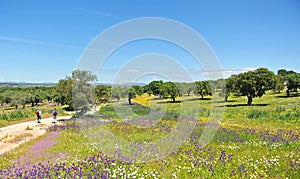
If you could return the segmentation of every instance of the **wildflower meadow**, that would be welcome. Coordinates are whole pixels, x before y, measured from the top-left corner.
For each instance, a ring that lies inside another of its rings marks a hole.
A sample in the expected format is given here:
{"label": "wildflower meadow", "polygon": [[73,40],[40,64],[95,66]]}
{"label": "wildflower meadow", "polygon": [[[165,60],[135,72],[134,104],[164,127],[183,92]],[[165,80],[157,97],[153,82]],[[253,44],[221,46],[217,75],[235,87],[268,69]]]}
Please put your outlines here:
{"label": "wildflower meadow", "polygon": [[[120,155],[109,155],[100,150],[88,140],[81,127],[79,117],[64,121],[64,125],[54,125],[48,128],[47,134],[36,140],[31,141],[8,153],[2,155],[0,161],[0,178],[112,178],[215,178],[300,178],[300,168],[299,109],[300,105],[299,101],[300,97],[284,98],[279,94],[268,94],[259,99],[255,99],[252,106],[239,105],[246,100],[242,97],[234,97],[227,103],[224,118],[212,140],[205,146],[199,141],[205,127],[217,125],[208,121],[210,100],[197,100],[201,106],[196,125],[187,140],[178,148],[169,155],[154,161],[146,162],[134,162],[130,160],[122,160]],[[112,133],[120,138],[133,142],[157,140],[171,132],[178,121],[180,103],[168,103],[167,111],[157,124],[153,127],[143,128],[136,126],[132,126],[125,122],[120,120],[112,104],[103,105],[100,110],[93,116],[84,116],[88,118],[93,118],[101,121]],[[134,99],[133,111],[138,114],[148,114],[147,101],[154,99],[146,95]],[[167,100],[154,100],[157,108]],[[34,155],[25,157],[31,150]],[[193,97],[186,97],[182,100],[188,100]]]}

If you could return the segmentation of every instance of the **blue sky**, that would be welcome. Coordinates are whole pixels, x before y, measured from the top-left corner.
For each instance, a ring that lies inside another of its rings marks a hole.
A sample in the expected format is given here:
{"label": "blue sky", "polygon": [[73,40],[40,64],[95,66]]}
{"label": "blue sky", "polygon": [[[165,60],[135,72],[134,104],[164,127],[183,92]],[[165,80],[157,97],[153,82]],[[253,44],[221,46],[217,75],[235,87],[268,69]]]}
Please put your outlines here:
{"label": "blue sky", "polygon": [[[156,17],[167,18],[178,21],[191,27],[204,37],[214,51],[218,58],[223,71],[228,75],[260,67],[266,67],[275,72],[279,69],[283,68],[300,72],[300,1],[294,0],[238,0],[210,1],[192,0],[188,1],[166,0],[147,0],[141,1],[135,0],[125,1],[85,0],[59,1],[55,0],[47,1],[19,1],[14,0],[10,1],[0,1],[0,81],[52,82],[56,82],[72,72],[76,67],[82,53],[89,43],[100,33],[111,26],[130,19],[145,17]],[[125,64],[126,60],[145,53],[160,53],[169,55],[181,62],[189,70],[196,68],[190,56],[184,52],[178,52],[174,46],[167,43],[148,40],[129,44],[110,57],[103,67],[106,73],[99,78],[99,82],[111,82],[113,73]],[[192,76],[195,80],[200,79],[197,75]]]}

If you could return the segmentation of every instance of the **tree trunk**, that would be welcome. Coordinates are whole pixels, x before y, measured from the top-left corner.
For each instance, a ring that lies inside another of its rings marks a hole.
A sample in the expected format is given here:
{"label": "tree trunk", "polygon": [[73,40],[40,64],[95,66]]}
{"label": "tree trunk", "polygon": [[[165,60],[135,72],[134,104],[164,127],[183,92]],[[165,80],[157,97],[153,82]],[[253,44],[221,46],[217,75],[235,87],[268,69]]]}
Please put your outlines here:
{"label": "tree trunk", "polygon": [[201,96],[202,101],[204,99],[204,95],[203,94],[200,94]]}
{"label": "tree trunk", "polygon": [[18,109],[18,105],[15,105],[15,109]]}
{"label": "tree trunk", "polygon": [[247,104],[248,106],[252,106],[252,95],[247,95],[248,100]]}
{"label": "tree trunk", "polygon": [[227,102],[228,100],[228,95],[226,94],[224,98],[224,101]]}
{"label": "tree trunk", "polygon": [[287,97],[290,97],[290,90],[288,88],[286,92],[287,92]]}
{"label": "tree trunk", "polygon": [[175,102],[175,97],[172,97],[172,101]]}
{"label": "tree trunk", "polygon": [[129,105],[132,105],[131,98],[128,98]]}

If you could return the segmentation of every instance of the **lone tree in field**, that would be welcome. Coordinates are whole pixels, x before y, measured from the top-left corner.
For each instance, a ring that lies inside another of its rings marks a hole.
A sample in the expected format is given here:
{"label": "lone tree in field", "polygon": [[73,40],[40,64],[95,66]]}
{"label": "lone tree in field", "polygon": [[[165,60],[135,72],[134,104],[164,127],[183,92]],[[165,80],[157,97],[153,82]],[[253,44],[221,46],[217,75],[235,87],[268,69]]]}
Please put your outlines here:
{"label": "lone tree in field", "polygon": [[211,90],[211,86],[209,81],[196,81],[195,84],[195,89],[194,93],[197,94],[198,94],[202,97],[200,98],[203,99],[205,95],[210,95],[212,94]]}
{"label": "lone tree in field", "polygon": [[90,106],[90,105],[95,103],[95,91],[94,87],[93,82],[97,81],[97,76],[93,74],[89,71],[81,70],[76,70],[72,72],[72,76],[71,78],[73,82],[72,89],[72,101],[74,109],[77,111],[80,116],[87,112]]}
{"label": "lone tree in field", "polygon": [[159,95],[161,99],[162,93],[162,91],[163,81],[161,80],[158,81],[153,81],[149,83],[149,84],[144,87],[147,91],[148,95],[149,94]]}
{"label": "lone tree in field", "polygon": [[263,96],[267,90],[274,89],[276,84],[276,77],[274,73],[266,68],[260,68],[253,71],[250,71],[236,75],[234,75],[230,77],[234,84],[232,87],[234,89],[230,89],[228,90],[233,90],[240,93],[243,96],[247,96],[248,100],[247,104],[250,106],[252,105],[252,98],[259,97]]}
{"label": "lone tree in field", "polygon": [[121,98],[126,98],[127,96],[127,90],[126,88],[128,87],[118,86],[113,86],[111,90],[111,95],[112,99],[117,99],[117,101],[120,101]]}
{"label": "lone tree in field", "polygon": [[228,100],[228,98],[230,94],[235,88],[235,80],[234,82],[235,78],[234,79],[235,75],[233,75],[229,78],[225,79],[225,81],[217,80],[222,82],[218,82],[222,84],[219,85],[219,88],[221,88],[221,92],[219,94],[220,97],[224,97],[224,102],[227,102]]}
{"label": "lone tree in field", "polygon": [[177,98],[180,94],[180,93],[175,83],[173,82],[165,82],[164,84],[163,82],[162,91],[163,97],[166,98],[170,97],[174,103],[176,100],[176,96]]}
{"label": "lone tree in field", "polygon": [[290,92],[297,92],[297,89],[300,88],[300,73],[297,73],[293,71],[288,71],[284,69],[281,69],[277,71],[278,75],[279,76],[284,79],[283,80],[284,83],[287,87],[287,94],[288,98],[290,96]]}
{"label": "lone tree in field", "polygon": [[76,70],[72,72],[72,76],[70,77],[68,76],[64,79],[59,80],[59,82],[55,87],[55,91],[58,95],[57,99],[55,100],[61,104],[65,104],[69,105],[69,108],[77,110],[79,115],[81,115],[87,111],[90,104],[95,103],[94,98],[95,100],[94,93],[94,87],[91,83],[96,81],[97,80],[97,76],[92,74],[90,71],[78,70]]}

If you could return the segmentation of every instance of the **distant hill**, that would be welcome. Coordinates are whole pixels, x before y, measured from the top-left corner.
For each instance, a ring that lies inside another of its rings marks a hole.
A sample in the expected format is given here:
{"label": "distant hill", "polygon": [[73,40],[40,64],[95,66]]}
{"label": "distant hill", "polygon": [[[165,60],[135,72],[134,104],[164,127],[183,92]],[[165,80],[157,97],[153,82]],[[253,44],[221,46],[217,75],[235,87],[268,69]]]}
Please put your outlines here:
{"label": "distant hill", "polygon": [[9,87],[13,88],[26,87],[44,86],[52,86],[56,85],[56,83],[48,82],[40,83],[36,83],[20,82],[0,82],[0,87]]}
{"label": "distant hill", "polygon": [[[3,87],[17,88],[24,87],[24,88],[27,87],[44,86],[53,86],[57,84],[57,83],[50,82],[38,83],[19,82],[0,82],[0,88]],[[94,85],[98,85],[115,86],[144,86],[147,84],[143,83],[126,83],[120,84],[104,83],[97,83]]]}
{"label": "distant hill", "polygon": [[143,83],[95,83],[95,85],[99,85],[112,86],[123,86],[127,87],[132,86],[144,86],[147,84]]}

